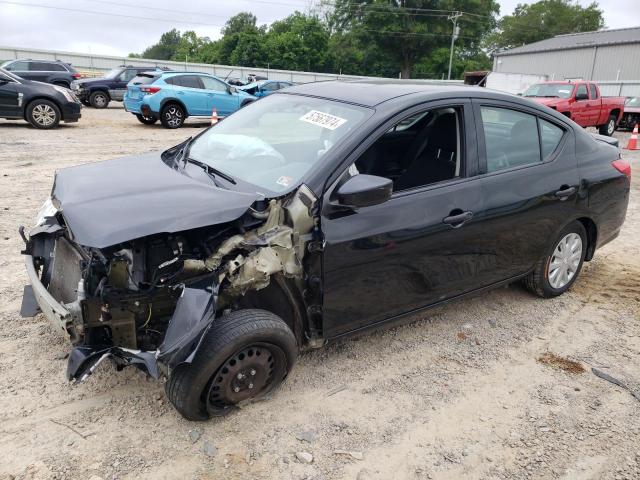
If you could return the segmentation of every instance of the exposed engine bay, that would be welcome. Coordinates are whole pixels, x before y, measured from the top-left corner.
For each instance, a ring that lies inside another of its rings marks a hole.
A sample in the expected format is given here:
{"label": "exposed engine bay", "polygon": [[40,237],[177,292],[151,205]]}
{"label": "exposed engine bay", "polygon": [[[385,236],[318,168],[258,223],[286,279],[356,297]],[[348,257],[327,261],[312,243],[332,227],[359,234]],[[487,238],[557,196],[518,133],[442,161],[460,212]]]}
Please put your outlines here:
{"label": "exposed engine bay", "polygon": [[[239,218],[231,222],[172,233],[158,233],[101,248],[84,246],[74,241],[73,230],[66,225],[64,211],[46,217],[43,223],[31,230],[25,251],[48,294],[60,304],[63,313],[54,316],[75,347],[70,356],[67,374],[69,379],[83,380],[106,358],[113,358],[118,367],[135,365],[155,377],[166,374],[182,362],[190,362],[197,350],[201,339],[215,319],[258,298],[251,295],[278,283],[287,293],[278,308],[293,311],[307,323],[307,304],[313,305],[313,287],[309,288],[307,271],[313,271],[314,267],[305,268],[303,262],[314,262],[307,246],[317,234],[315,219],[316,198],[311,190],[303,185],[286,197],[257,201]],[[43,296],[32,278],[35,295],[43,311]]]}

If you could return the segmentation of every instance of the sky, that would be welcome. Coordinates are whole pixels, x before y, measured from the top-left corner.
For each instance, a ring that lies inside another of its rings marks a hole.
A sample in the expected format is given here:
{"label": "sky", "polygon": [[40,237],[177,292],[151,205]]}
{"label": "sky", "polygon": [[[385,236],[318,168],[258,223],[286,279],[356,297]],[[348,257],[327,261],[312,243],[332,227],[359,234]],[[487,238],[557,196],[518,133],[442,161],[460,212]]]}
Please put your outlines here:
{"label": "sky", "polygon": [[[181,30],[195,30],[197,34],[214,39],[220,37],[220,28],[229,17],[242,11],[250,11],[257,16],[259,24],[267,24],[285,17],[296,10],[307,11],[315,0],[192,0],[180,2],[168,0],[0,0],[0,46],[13,46],[121,56],[125,56],[130,52],[140,52],[157,41],[162,33],[173,28]],[[598,0],[603,12],[607,28],[619,28],[640,26],[640,11],[637,0]],[[499,0],[502,15],[511,13],[517,4],[524,0]],[[107,12],[113,16],[98,15],[88,12]],[[593,0],[578,0],[581,5],[588,5]],[[55,7],[43,8],[36,5]]]}

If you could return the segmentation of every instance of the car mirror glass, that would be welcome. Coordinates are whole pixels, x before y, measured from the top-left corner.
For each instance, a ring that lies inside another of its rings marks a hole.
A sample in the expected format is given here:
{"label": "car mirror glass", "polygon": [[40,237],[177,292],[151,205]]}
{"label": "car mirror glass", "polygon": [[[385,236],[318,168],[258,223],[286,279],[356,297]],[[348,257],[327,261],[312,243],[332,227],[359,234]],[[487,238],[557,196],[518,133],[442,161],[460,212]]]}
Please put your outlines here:
{"label": "car mirror glass", "polygon": [[393,190],[393,184],[392,180],[382,177],[363,174],[359,174],[352,177],[339,187],[337,193],[337,200],[342,205],[356,208],[377,205],[385,202],[391,197]]}
{"label": "car mirror glass", "polygon": [[232,86],[228,86],[227,89],[229,94],[233,94],[237,92],[237,90],[236,88]]}

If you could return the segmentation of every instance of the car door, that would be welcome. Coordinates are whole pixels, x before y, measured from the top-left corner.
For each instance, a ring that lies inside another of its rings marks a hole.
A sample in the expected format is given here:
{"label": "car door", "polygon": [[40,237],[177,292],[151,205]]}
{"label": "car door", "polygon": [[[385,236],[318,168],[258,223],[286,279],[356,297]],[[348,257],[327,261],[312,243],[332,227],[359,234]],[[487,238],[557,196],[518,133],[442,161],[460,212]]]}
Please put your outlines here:
{"label": "car door", "polygon": [[212,114],[208,107],[209,101],[207,93],[204,89],[199,76],[194,74],[187,74],[177,76],[174,81],[176,97],[186,106],[189,115],[194,116],[206,116]]}
{"label": "car door", "polygon": [[557,232],[572,220],[577,209],[579,180],[572,129],[569,125],[553,117],[527,107],[497,101],[474,100],[474,104],[479,132],[478,136],[480,168],[480,181],[482,185],[483,209],[477,212],[477,219],[491,235],[489,241],[480,247],[495,258],[495,267],[507,277],[517,277],[531,270],[554,239]]}
{"label": "car door", "polygon": [[588,83],[589,95],[590,99],[588,104],[589,110],[589,125],[592,126],[599,125],[601,121],[606,123],[606,118],[601,119],[602,109],[601,105],[602,101],[598,93],[598,89],[594,83]]}
{"label": "car door", "polygon": [[0,117],[17,118],[22,117],[22,94],[18,91],[16,87],[18,84],[0,73]]}
{"label": "car door", "polygon": [[135,78],[138,72],[134,69],[125,69],[121,74],[117,76],[111,84],[109,90],[109,94],[112,100],[118,101],[122,101],[126,92],[128,82],[134,78]]}
{"label": "car door", "polygon": [[[338,185],[331,186],[323,198],[321,226],[324,237],[323,264],[323,317],[326,338],[339,336],[454,297],[487,285],[502,277],[502,273],[495,270],[495,257],[483,249],[493,235],[475,216],[475,212],[483,210],[482,185],[475,175],[477,167],[476,133],[470,101],[460,101],[452,104],[442,103],[431,104],[426,117],[413,119],[420,109],[399,116],[388,122],[353,153],[346,164],[353,162],[359,173],[380,174],[397,171],[395,165],[385,171],[377,167],[368,167],[368,157],[391,161],[400,152],[412,152],[419,138],[428,138],[428,149],[446,158],[450,149],[455,148],[458,160],[455,175],[422,185],[411,184],[411,167],[417,163],[410,159],[409,166],[394,182],[394,192],[390,200],[382,204],[353,210],[335,205],[332,199]],[[457,113],[457,145],[443,145],[443,134],[420,125],[431,113],[444,107],[453,108]],[[407,175],[410,187],[405,189],[401,181]],[[414,135],[405,135],[412,128],[418,129]]]}
{"label": "car door", "polygon": [[208,100],[208,115],[212,113],[213,108],[215,108],[218,115],[223,116],[229,115],[237,110],[239,106],[239,96],[231,93],[227,85],[219,79],[206,75],[202,75],[200,78],[206,91]]}
{"label": "car door", "polygon": [[584,127],[587,126],[591,126],[590,121],[590,102],[587,85],[584,83],[578,85],[576,90],[574,103],[571,109],[571,117],[575,122]]}

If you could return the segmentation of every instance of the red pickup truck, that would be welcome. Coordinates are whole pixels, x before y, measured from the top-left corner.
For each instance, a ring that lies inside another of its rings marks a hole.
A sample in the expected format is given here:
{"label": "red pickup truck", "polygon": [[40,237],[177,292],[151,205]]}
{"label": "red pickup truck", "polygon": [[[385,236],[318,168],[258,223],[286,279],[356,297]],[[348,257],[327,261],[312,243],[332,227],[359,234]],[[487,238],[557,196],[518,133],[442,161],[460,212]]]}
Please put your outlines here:
{"label": "red pickup truck", "polygon": [[525,91],[523,95],[560,112],[569,117],[582,127],[597,127],[600,134],[612,136],[618,123],[622,117],[624,111],[625,97],[602,97],[598,85],[592,82],[578,81],[559,81],[557,82],[545,82],[532,85]]}

